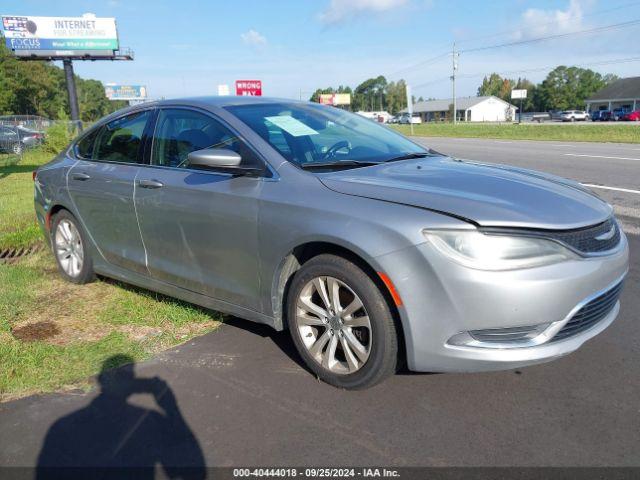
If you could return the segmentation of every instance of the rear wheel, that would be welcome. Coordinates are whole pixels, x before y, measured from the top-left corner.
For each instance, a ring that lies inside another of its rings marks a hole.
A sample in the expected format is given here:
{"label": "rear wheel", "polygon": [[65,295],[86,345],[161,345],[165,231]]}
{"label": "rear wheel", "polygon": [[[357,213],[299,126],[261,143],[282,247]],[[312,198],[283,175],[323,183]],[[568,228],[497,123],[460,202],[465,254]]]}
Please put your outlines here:
{"label": "rear wheel", "polygon": [[14,154],[19,155],[22,153],[23,149],[22,144],[19,142],[18,142],[14,144],[13,145],[11,149]]}
{"label": "rear wheel", "polygon": [[398,352],[396,330],[394,320],[386,300],[376,285],[368,275],[353,263],[341,257],[324,254],[316,257],[304,264],[296,274],[290,287],[287,302],[287,319],[290,332],[297,349],[307,365],[318,377],[334,386],[351,389],[360,389],[372,386],[395,372]]}
{"label": "rear wheel", "polygon": [[86,238],[78,221],[71,213],[65,210],[62,210],[55,215],[52,222],[51,235],[52,247],[60,273],[64,278],[73,283],[82,284],[87,283],[95,279],[91,258],[86,248],[87,245]]}

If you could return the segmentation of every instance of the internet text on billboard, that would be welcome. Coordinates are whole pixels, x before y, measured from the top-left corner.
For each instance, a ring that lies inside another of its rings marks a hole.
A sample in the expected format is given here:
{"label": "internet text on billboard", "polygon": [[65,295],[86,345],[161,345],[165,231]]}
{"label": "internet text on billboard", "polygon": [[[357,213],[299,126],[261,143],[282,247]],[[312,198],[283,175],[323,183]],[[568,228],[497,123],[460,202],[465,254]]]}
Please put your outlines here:
{"label": "internet text on billboard", "polygon": [[262,84],[260,80],[236,80],[236,96],[262,96]]}
{"label": "internet text on billboard", "polygon": [[2,30],[7,48],[11,49],[17,55],[26,55],[47,57],[84,54],[90,56],[96,54],[101,56],[112,55],[119,48],[115,18],[98,18],[92,15],[86,15],[82,17],[46,17],[7,15],[2,15]]}
{"label": "internet text on billboard", "polygon": [[144,100],[147,98],[147,90],[145,86],[139,85],[125,85],[107,84],[105,87],[105,95],[110,100],[129,100],[127,101]]}

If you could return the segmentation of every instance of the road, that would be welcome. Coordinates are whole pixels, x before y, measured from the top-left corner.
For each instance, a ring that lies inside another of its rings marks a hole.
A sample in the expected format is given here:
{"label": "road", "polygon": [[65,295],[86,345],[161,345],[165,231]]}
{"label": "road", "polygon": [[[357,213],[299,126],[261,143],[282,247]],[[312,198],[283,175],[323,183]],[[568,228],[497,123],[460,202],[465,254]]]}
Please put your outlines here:
{"label": "road", "polygon": [[[551,363],[512,371],[475,374],[413,374],[406,371],[367,391],[349,392],[336,389],[314,379],[302,366],[286,334],[234,318],[218,330],[135,366],[137,377],[161,377],[176,396],[177,407],[168,406],[172,418],[183,418],[192,434],[148,426],[152,414],[128,415],[123,400],[96,398],[99,392],[71,392],[32,397],[0,405],[0,465],[35,465],[47,431],[54,422],[77,411],[65,420],[69,434],[55,437],[71,451],[141,454],[159,446],[188,463],[200,462],[194,451],[201,451],[207,466],[287,465],[535,466],[640,466],[640,331],[637,314],[640,310],[640,237],[630,234],[632,265],[623,295],[620,317],[610,328],[571,355]],[[433,139],[426,142],[434,148],[468,158],[512,163],[568,176],[584,181],[637,190],[640,164],[632,160],[601,161],[588,157],[565,156],[569,153],[640,158],[640,152],[630,147],[605,145],[554,146],[531,143]],[[130,388],[129,403],[157,411],[164,411],[140,387]],[[638,208],[638,194],[602,192],[618,206]],[[143,441],[135,433],[146,431]]]}

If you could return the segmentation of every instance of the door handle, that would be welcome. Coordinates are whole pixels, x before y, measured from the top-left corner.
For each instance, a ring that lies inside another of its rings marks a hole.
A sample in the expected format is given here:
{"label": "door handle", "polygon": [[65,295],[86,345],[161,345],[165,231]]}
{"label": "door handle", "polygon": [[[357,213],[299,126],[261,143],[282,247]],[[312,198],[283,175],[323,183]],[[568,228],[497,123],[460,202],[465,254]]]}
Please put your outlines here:
{"label": "door handle", "polygon": [[72,178],[75,180],[84,181],[88,180],[91,178],[88,174],[79,172],[78,173],[74,173],[72,174]]}
{"label": "door handle", "polygon": [[146,180],[140,180],[138,181],[138,185],[142,188],[156,189],[164,186],[165,185],[161,182],[156,180],[148,179],[144,179]]}

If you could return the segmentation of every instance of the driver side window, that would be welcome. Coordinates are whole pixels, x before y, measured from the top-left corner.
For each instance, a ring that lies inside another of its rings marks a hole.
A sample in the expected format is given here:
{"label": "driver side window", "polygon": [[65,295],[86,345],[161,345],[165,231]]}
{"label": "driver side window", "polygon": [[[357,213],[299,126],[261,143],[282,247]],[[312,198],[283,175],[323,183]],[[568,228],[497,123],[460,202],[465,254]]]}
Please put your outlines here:
{"label": "driver side window", "polygon": [[194,151],[211,148],[229,149],[241,155],[243,165],[258,165],[258,160],[255,155],[238,136],[219,122],[209,116],[202,113],[186,109],[160,109],[154,135],[151,161],[152,165],[180,168],[188,167],[188,154]]}

